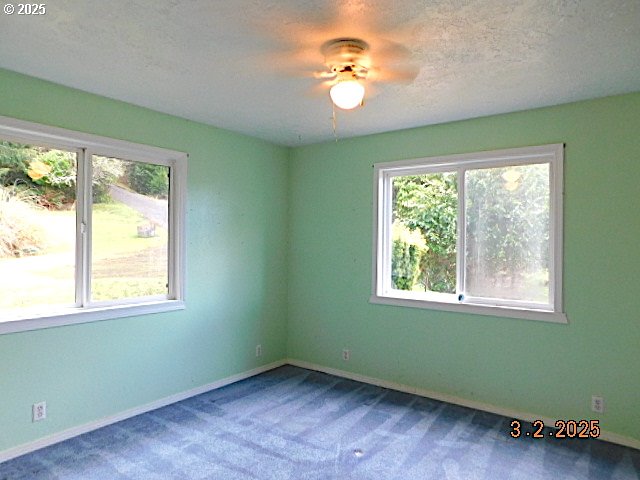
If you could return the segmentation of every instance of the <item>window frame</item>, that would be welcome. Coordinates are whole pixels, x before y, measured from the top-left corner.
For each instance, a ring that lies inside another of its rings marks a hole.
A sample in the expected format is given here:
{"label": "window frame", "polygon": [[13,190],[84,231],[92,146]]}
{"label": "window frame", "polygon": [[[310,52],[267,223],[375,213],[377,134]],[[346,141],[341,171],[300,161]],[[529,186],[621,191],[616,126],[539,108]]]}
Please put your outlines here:
{"label": "window frame", "polygon": [[[75,272],[76,305],[44,307],[40,306],[32,310],[0,311],[0,334],[31,330],[146,314],[180,310],[185,308],[186,242],[185,238],[187,167],[188,154],[182,152],[146,145],[0,116],[0,138],[4,140],[64,150],[77,153],[77,168]],[[169,187],[168,238],[168,290],[166,295],[104,301],[90,301],[89,296],[91,276],[91,240],[92,224],[91,213],[92,183],[91,160],[95,155],[166,166],[170,169]]]}
{"label": "window frame", "polygon": [[[421,158],[374,164],[374,179],[373,258],[371,303],[411,307],[562,323],[569,323],[563,308],[562,282],[563,274],[563,170],[564,143],[538,146]],[[470,297],[459,298],[465,275],[465,185],[464,172],[468,170],[535,164],[549,164],[550,177],[549,274],[550,295],[549,304],[544,304]],[[399,176],[457,171],[458,193],[456,275],[456,294],[446,294],[431,292],[407,292],[391,288],[391,264],[392,178]]]}

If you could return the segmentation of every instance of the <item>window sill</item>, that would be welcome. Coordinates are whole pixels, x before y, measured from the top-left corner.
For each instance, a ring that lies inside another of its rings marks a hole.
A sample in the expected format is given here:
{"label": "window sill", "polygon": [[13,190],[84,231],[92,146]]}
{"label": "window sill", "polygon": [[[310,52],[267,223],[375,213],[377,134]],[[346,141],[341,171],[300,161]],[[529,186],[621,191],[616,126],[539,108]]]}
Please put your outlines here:
{"label": "window sill", "polygon": [[181,300],[160,300],[157,301],[133,304],[125,304],[106,306],[99,306],[88,308],[66,308],[40,315],[24,316],[4,319],[0,316],[0,334],[12,333],[84,323],[148,314],[182,310],[186,308],[185,302]]}
{"label": "window sill", "polygon": [[500,317],[541,321],[563,324],[568,324],[568,319],[565,313],[512,307],[499,306],[452,302],[438,301],[429,301],[406,298],[387,296],[379,296],[374,294],[370,298],[369,302],[375,304],[391,305],[445,311]]}

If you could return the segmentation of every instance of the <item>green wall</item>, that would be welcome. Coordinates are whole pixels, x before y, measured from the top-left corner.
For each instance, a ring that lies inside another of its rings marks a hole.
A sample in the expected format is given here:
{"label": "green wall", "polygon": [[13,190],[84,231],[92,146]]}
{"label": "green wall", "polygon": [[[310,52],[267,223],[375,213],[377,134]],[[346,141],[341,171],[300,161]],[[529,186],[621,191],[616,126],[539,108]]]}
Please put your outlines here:
{"label": "green wall", "polygon": [[[638,440],[640,393],[640,299],[636,282],[640,268],[640,216],[636,208],[640,186],[640,93],[561,106],[288,149],[262,141],[6,71],[0,69],[0,115],[188,152],[189,160],[187,211],[187,310],[12,334],[0,335],[0,451],[288,357],[516,410],[565,419],[594,418],[589,408],[591,394],[604,394],[607,412],[600,417],[605,430]],[[570,324],[565,325],[368,304],[371,288],[373,162],[496,149],[565,142],[565,302]],[[45,422],[31,423],[31,403],[45,399],[49,415]],[[343,362],[339,356],[343,347],[351,348],[351,362]],[[264,356],[256,360],[254,346],[262,343]]]}
{"label": "green wall", "polygon": [[[284,358],[286,354],[286,288],[287,172],[288,150],[265,142],[9,72],[0,69],[0,115],[182,151],[189,153],[187,209],[187,309],[183,311],[127,318],[13,334],[0,335],[0,452],[17,445],[175,394]],[[49,417],[40,423],[31,423],[31,403],[46,399]],[[255,359],[255,344],[263,345],[263,357]]]}
{"label": "green wall", "polygon": [[[584,102],[332,142],[294,149],[290,167],[288,357],[478,402],[559,419],[595,418],[589,407],[592,393],[605,397],[606,413],[599,416],[603,430],[640,440],[640,297],[637,292],[640,266],[640,93]],[[410,158],[565,142],[565,302],[569,325],[371,304],[373,193],[372,164]],[[343,346],[352,350],[349,363],[340,359]]]}

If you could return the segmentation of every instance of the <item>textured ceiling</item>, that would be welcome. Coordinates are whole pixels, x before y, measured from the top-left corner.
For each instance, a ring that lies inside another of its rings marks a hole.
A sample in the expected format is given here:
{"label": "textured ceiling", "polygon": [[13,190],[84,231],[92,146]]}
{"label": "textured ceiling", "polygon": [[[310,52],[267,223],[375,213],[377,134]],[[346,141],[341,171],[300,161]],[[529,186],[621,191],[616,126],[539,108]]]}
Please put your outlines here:
{"label": "textured ceiling", "polygon": [[367,97],[365,106],[352,112],[337,111],[337,134],[340,138],[412,127],[640,90],[640,0],[434,0],[428,1],[208,0],[58,0],[47,3],[45,16],[0,15],[0,67],[146,107],[288,145],[298,145],[333,139],[332,108],[327,94],[309,72],[323,68],[320,46],[329,39],[347,36],[364,38],[383,61],[387,52],[405,52],[400,65],[416,69],[418,75],[411,83],[375,84],[377,94]]}

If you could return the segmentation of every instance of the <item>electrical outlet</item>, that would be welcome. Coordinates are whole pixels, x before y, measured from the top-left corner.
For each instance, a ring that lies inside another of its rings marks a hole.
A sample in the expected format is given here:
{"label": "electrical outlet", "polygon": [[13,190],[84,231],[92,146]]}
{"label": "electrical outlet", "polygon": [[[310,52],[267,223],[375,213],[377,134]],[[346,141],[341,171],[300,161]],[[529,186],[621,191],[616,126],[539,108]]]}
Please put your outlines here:
{"label": "electrical outlet", "polygon": [[348,349],[343,349],[342,354],[342,359],[345,361],[349,361],[350,359],[350,350]]}
{"label": "electrical outlet", "polygon": [[46,419],[47,414],[47,410],[46,401],[42,401],[32,405],[32,422],[40,421]]}
{"label": "electrical outlet", "polygon": [[255,349],[255,353],[256,357],[258,357],[262,356],[262,348],[261,344],[257,344]]}
{"label": "electrical outlet", "polygon": [[592,395],[591,402],[591,409],[593,412],[600,413],[604,413],[604,400],[602,396],[594,395]]}

